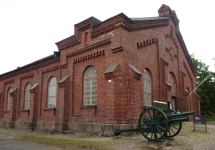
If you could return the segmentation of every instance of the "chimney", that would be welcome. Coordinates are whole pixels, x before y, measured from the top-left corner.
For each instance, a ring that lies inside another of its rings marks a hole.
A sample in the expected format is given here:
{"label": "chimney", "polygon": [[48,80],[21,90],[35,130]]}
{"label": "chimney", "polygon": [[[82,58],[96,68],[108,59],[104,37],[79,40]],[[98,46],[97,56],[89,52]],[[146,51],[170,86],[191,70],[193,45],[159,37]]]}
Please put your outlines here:
{"label": "chimney", "polygon": [[167,16],[165,15],[170,16],[171,10],[172,9],[168,6],[164,4],[159,8],[158,13],[159,13],[159,17],[165,16]]}

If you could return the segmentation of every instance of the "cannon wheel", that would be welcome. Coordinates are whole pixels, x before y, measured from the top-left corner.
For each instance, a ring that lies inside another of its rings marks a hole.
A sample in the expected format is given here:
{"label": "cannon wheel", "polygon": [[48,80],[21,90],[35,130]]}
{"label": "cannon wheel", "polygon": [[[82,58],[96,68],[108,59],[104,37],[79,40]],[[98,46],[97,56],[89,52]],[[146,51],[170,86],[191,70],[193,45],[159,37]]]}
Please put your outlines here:
{"label": "cannon wheel", "polygon": [[160,140],[166,135],[168,128],[168,121],[166,115],[163,111],[158,108],[154,107],[150,107],[146,109],[140,114],[138,122],[138,126],[142,135],[147,139],[150,141],[156,141]]}
{"label": "cannon wheel", "polygon": [[[173,137],[179,134],[181,130],[182,126],[182,122],[175,122],[170,124],[169,122],[169,129],[168,129],[166,137]],[[178,113],[174,110],[170,109],[167,109],[163,112],[168,115],[171,114],[176,114]],[[176,127],[178,126],[174,126],[174,124],[178,124],[180,126]]]}

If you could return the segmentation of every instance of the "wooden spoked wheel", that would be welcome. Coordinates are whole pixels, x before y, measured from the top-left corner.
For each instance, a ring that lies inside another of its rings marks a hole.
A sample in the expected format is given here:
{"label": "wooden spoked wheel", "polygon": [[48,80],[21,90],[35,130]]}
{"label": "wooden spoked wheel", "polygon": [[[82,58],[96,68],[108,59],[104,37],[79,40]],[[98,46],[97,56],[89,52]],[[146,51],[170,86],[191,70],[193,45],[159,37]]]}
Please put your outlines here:
{"label": "wooden spoked wheel", "polygon": [[[181,130],[182,126],[182,122],[172,122],[174,123],[169,123],[169,125],[166,137],[173,137],[179,134]],[[174,110],[170,109],[167,109],[163,112],[167,115],[173,114],[177,114],[178,113]]]}
{"label": "wooden spoked wheel", "polygon": [[163,111],[158,108],[154,107],[150,107],[146,109],[140,114],[138,122],[138,126],[141,133],[144,137],[150,141],[156,141],[160,140],[165,137],[166,134],[169,126],[168,125],[168,121],[166,115]]}

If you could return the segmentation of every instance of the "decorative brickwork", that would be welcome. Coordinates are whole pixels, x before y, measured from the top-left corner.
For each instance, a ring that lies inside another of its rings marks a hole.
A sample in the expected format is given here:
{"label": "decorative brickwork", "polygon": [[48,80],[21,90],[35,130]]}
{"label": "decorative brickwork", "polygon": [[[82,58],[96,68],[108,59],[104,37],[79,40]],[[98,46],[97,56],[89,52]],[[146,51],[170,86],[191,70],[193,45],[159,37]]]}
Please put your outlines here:
{"label": "decorative brickwork", "polygon": [[34,76],[34,74],[33,73],[23,76],[20,77],[21,81],[23,79],[29,78]]}
{"label": "decorative brickwork", "polygon": [[[179,29],[179,21],[175,12],[171,10],[169,6],[162,5],[158,11],[160,17],[134,18],[129,18],[125,14],[121,13],[108,19],[103,22],[93,17],[91,17],[75,25],[75,31],[73,35],[61,41],[56,43],[59,51],[55,51],[54,54],[1,75],[0,76],[0,125],[4,127],[29,128],[47,129],[60,131],[65,130],[70,130],[92,132],[108,134],[113,131],[106,132],[103,128],[96,131],[91,126],[92,124],[98,127],[102,126],[109,126],[110,122],[114,124],[137,124],[140,113],[146,108],[152,106],[154,100],[164,102],[175,100],[177,109],[178,103],[182,103],[183,98],[188,95],[184,89],[188,88],[193,92],[196,79],[197,73],[188,52]],[[199,97],[192,94],[189,99],[189,108],[179,108],[185,110],[194,110],[200,115],[200,104]],[[25,108],[25,90],[27,85],[31,85],[29,99],[30,107]],[[11,94],[11,98],[8,102],[9,89],[14,90]],[[55,79],[55,84],[49,86],[50,79]],[[85,130],[85,125],[89,127]],[[169,76],[172,75],[171,81]]]}
{"label": "decorative brickwork", "polygon": [[12,79],[11,80],[5,81],[4,84],[7,84],[12,83],[16,80]]}
{"label": "decorative brickwork", "polygon": [[75,59],[73,61],[74,64],[77,63],[88,60],[101,56],[105,54],[105,53],[104,49],[103,51],[100,51],[92,53],[88,55],[83,56]]}
{"label": "decorative brickwork", "polygon": [[143,43],[139,42],[141,43],[137,43],[137,49],[141,48],[152,45],[153,44],[158,43],[158,39],[156,38],[152,38],[154,39],[151,39],[143,41]]}
{"label": "decorative brickwork", "polygon": [[42,70],[42,73],[46,73],[52,71],[58,70],[59,68],[59,66],[55,66],[53,67],[52,67]]}
{"label": "decorative brickwork", "polygon": [[84,48],[68,54],[67,53],[67,57],[70,57],[78,55],[86,52],[92,50],[106,45],[111,43],[111,40],[109,39],[102,41],[94,44],[86,47]]}

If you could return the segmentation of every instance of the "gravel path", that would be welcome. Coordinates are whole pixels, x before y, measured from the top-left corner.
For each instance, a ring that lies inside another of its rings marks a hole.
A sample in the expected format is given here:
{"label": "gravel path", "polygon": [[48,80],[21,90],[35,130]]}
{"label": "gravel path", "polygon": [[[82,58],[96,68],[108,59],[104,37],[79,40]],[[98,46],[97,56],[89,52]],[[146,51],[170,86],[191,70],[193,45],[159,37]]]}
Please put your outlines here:
{"label": "gravel path", "polygon": [[[35,142],[27,140],[28,141],[15,140],[18,138],[24,136],[52,137],[56,138],[65,139],[87,140],[90,141],[108,141],[112,147],[113,146],[114,150],[150,150],[144,147],[147,140],[141,135],[138,135],[130,137],[123,137],[115,139],[116,138],[110,137],[93,136],[85,133],[65,134],[50,134],[46,132],[30,131],[24,130],[10,129],[6,129],[0,128],[0,150],[30,150],[55,150],[68,149],[83,150],[94,149],[87,147],[67,146],[63,148],[61,147],[50,144],[49,145]],[[205,125],[196,125],[196,132],[193,131],[193,122],[187,122],[183,124],[181,132],[174,139],[176,146],[171,145],[167,145],[167,149],[170,150],[215,150],[215,125],[208,123],[207,126],[207,133],[205,133]]]}

